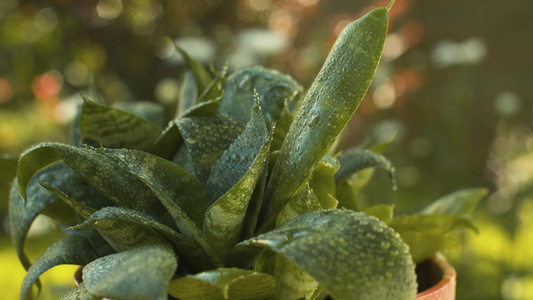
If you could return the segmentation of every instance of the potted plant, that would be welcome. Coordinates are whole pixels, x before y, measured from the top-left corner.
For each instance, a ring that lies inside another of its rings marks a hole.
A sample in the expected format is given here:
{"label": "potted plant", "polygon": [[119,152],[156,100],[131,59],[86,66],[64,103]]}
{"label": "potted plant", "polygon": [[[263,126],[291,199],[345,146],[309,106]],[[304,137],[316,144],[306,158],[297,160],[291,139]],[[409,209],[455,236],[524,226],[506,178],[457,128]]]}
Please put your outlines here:
{"label": "potted plant", "polygon": [[[385,40],[391,3],[387,8],[378,8],[347,26],[339,37],[316,79],[301,101],[302,87],[292,78],[279,72],[259,67],[239,71],[226,78],[224,69],[213,76],[181,50],[194,77],[185,87],[177,117],[164,130],[159,124],[161,110],[147,103],[119,108],[104,105],[96,94],[84,101],[74,126],[72,144],[44,143],[27,150],[18,160],[16,180],[10,195],[9,220],[12,239],[21,262],[28,271],[21,288],[20,299],[27,299],[32,286],[45,271],[59,264],[77,264],[83,266],[81,283],[63,299],[298,299],[415,299],[417,292],[415,266],[451,244],[449,233],[464,228],[476,229],[465,216],[486,192],[482,189],[465,190],[442,198],[415,214],[394,218],[391,205],[359,207],[355,193],[364,180],[353,175],[370,168],[385,168],[393,175],[392,164],[380,153],[384,145],[365,150],[353,149],[337,155],[329,151],[365,95],[378,64]],[[66,234],[32,264],[24,253],[23,244],[31,223],[39,213],[50,216],[67,228]]]}

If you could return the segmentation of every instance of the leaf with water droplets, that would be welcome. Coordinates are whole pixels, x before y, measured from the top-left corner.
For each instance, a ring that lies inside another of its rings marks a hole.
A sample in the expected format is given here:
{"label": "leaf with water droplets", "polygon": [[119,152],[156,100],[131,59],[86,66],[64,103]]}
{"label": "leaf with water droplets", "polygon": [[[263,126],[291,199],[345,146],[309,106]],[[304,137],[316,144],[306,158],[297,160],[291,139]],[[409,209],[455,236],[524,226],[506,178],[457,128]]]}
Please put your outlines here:
{"label": "leaf with water droplets", "polygon": [[335,181],[340,182],[346,179],[353,174],[365,169],[372,168],[383,168],[387,170],[392,178],[394,175],[394,170],[391,163],[388,159],[381,155],[376,153],[369,150],[352,149],[340,155],[338,159],[341,166],[339,170],[335,175]]}
{"label": "leaf with water droplets", "polygon": [[208,187],[218,200],[207,210],[204,220],[204,233],[213,247],[224,257],[231,248],[239,241],[244,223],[248,205],[268,155],[270,136],[260,108],[256,106],[253,111],[252,116],[245,129],[224,154],[220,157],[207,181]]}
{"label": "leaf with water droplets", "polygon": [[442,197],[421,210],[418,214],[433,215],[438,214],[461,215],[466,215],[471,214],[478,204],[488,193],[488,189],[484,188],[471,188],[457,191]]}
{"label": "leaf with water droplets", "polygon": [[221,268],[201,273],[178,278],[171,281],[168,290],[171,296],[184,300],[192,300],[231,299],[235,300],[256,299],[272,299],[277,292],[279,283],[275,277],[271,275],[248,270],[244,270],[235,268]]}
{"label": "leaf with water droplets", "polygon": [[101,300],[101,297],[90,293],[86,288],[84,283],[82,281],[76,288],[72,290],[61,298],[60,300]]}
{"label": "leaf with water droplets", "polygon": [[119,299],[147,299],[160,300],[167,299],[167,287],[175,272],[177,267],[177,258],[169,245],[163,244],[150,244],[115,254],[100,258],[86,265],[83,269],[83,281],[87,289],[90,293],[104,297]]}
{"label": "leaf with water droplets", "polygon": [[34,282],[44,273],[51,268],[60,265],[67,264],[84,265],[98,258],[97,255],[86,238],[78,235],[67,235],[48,248],[31,266],[25,276],[21,287],[20,298],[22,300],[26,300],[29,291]]}
{"label": "leaf with water droplets", "polygon": [[330,149],[339,134],[348,122],[359,105],[367,91],[378,64],[382,52],[388,25],[388,12],[386,8],[377,8],[347,26],[339,36],[323,66],[306,95],[292,123],[274,168],[264,197],[269,208],[261,213],[264,221],[260,230],[264,230],[274,219],[277,214],[281,211],[291,195],[298,191],[311,174],[318,163]]}
{"label": "leaf with water droplets", "polygon": [[273,123],[277,121],[284,107],[289,105],[294,106],[294,102],[303,91],[302,86],[289,76],[281,73],[277,71],[264,68],[260,66],[241,70],[231,75],[226,82],[224,86],[224,96],[218,110],[222,114],[227,114],[242,124],[246,124],[250,119],[253,108],[256,104],[254,96],[255,90],[257,92],[259,103],[264,114],[269,128]]}
{"label": "leaf with water droplets", "polygon": [[447,215],[412,215],[395,218],[388,224],[399,233],[404,241],[408,244],[413,254],[413,258],[415,262],[420,262],[434,255],[438,251],[449,248],[450,243],[454,243],[449,238],[450,234],[458,230],[469,229],[477,232],[476,228],[469,220],[459,216]]}
{"label": "leaf with water droplets", "polygon": [[188,117],[180,118],[177,124],[182,135],[193,162],[195,171],[195,175],[201,182],[205,182],[216,162],[241,133],[243,128],[240,124],[226,116],[220,115],[208,117]]}
{"label": "leaf with water droplets", "polygon": [[408,247],[394,230],[376,218],[359,212],[335,209],[317,211],[305,214],[290,220],[274,230],[260,235],[240,243],[238,247],[259,247],[269,249],[289,259],[307,272],[321,284],[334,299],[414,299],[417,291],[416,277],[414,267]]}
{"label": "leaf with water droplets", "polygon": [[137,210],[146,212],[160,219],[164,219],[168,212],[153,193],[138,177],[123,169],[118,162],[106,156],[104,152],[112,150],[106,149],[101,150],[89,147],[76,147],[59,143],[43,143],[32,148],[23,154],[19,161],[17,174],[19,185],[19,191],[22,196],[26,198],[26,191],[30,180],[38,171],[51,164],[62,159],[64,162],[84,179],[117,205]]}
{"label": "leaf with water droplets", "polygon": [[162,128],[147,120],[130,113],[111,107],[100,105],[92,101],[85,99],[79,119],[78,124],[80,130],[83,138],[92,141],[97,146],[103,146],[109,148],[123,148],[125,147],[144,150],[149,148],[155,142],[162,132]]}

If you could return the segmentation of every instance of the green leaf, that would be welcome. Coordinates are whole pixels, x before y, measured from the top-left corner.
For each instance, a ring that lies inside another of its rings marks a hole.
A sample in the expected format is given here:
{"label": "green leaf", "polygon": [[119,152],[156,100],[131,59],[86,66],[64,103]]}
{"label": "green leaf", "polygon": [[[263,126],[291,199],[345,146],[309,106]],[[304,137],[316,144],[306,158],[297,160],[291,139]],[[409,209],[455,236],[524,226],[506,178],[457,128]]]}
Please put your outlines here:
{"label": "green leaf", "polygon": [[207,182],[209,188],[218,199],[206,212],[204,222],[204,234],[210,242],[214,249],[224,257],[227,253],[240,239],[249,202],[268,155],[269,149],[269,134],[260,107],[254,107],[253,115],[243,132],[217,162]]}
{"label": "green leaf", "polygon": [[357,172],[368,168],[382,168],[386,169],[389,173],[392,179],[394,175],[394,169],[391,163],[388,159],[381,155],[368,150],[353,149],[340,155],[338,159],[341,166],[339,170],[335,175],[335,181],[340,182],[347,179],[348,177]]}
{"label": "green leaf", "polygon": [[48,248],[43,255],[41,255],[29,269],[25,276],[21,287],[20,300],[26,300],[29,292],[33,283],[37,281],[40,276],[53,267],[64,264],[71,264],[84,265],[94,260],[98,257],[85,237],[74,235],[67,235]]}
{"label": "green leaf", "polygon": [[188,109],[196,104],[196,100],[198,97],[198,92],[196,84],[196,81],[194,77],[194,73],[189,69],[187,69],[184,74],[180,87],[180,94],[176,117],[181,117],[184,113]]}
{"label": "green leaf", "polygon": [[45,143],[32,148],[21,156],[18,166],[18,173],[19,191],[22,196],[26,198],[26,192],[29,181],[34,175],[38,171],[52,163],[62,159],[71,168],[88,182],[119,206],[130,208],[137,210],[146,212],[160,219],[164,218],[167,212],[149,188],[136,176],[123,169],[120,164],[105,155],[105,151],[112,151],[108,149],[100,150],[89,147],[76,147],[58,143]]}
{"label": "green leaf", "polygon": [[326,155],[319,163],[313,172],[311,178],[310,182],[310,186],[317,197],[321,204],[322,208],[327,209],[336,208],[339,202],[335,199],[336,191],[336,187],[334,178],[334,174],[339,170],[339,162],[334,158],[330,156]]}
{"label": "green leaf", "polygon": [[195,170],[195,175],[200,181],[205,182],[210,174],[211,170],[217,161],[228,148],[241,133],[243,129],[236,121],[224,116],[213,116],[211,117],[185,117],[178,120],[178,127],[185,141],[186,146],[192,158]]}
{"label": "green leaf", "polygon": [[[154,143],[148,151],[151,153],[171,161],[183,144],[183,139],[177,125],[177,120],[173,120],[168,125],[161,135]],[[183,113],[182,117],[190,117],[194,116],[198,117],[207,116],[214,116],[220,102],[220,98],[214,100],[206,101],[189,108]]]}
{"label": "green leaf", "polygon": [[[57,203],[58,198],[53,194],[40,186],[36,179],[48,181],[56,187],[61,188],[67,188],[70,182],[68,175],[69,167],[62,163],[57,163],[37,173],[34,180],[31,180],[28,185],[29,195],[25,205],[23,199],[19,194],[17,181],[15,180],[10,192],[9,199],[9,222],[11,238],[20,261],[25,269],[29,268],[30,262],[24,252],[23,248],[26,236],[31,225],[36,217],[48,208]],[[71,213],[67,216],[72,217]]]}
{"label": "green leaf", "polygon": [[[413,215],[395,218],[388,224],[400,234],[402,238],[409,246],[413,253],[413,258],[415,262],[419,262],[434,255],[438,251],[443,250],[441,246],[446,246],[450,244],[447,241],[446,236],[453,232],[465,229],[469,229],[477,232],[476,228],[469,220],[459,216],[447,215]],[[428,239],[423,239],[428,236]]]}
{"label": "green leaf", "polygon": [[201,66],[198,62],[191,58],[189,54],[179,47],[175,45],[177,52],[181,53],[194,75],[197,89],[198,97],[198,102],[206,100],[211,100],[217,98],[220,94],[220,90],[215,83],[216,83],[217,79],[213,79],[206,69]]}
{"label": "green leaf", "polygon": [[353,184],[351,180],[344,180],[336,184],[336,198],[339,202],[338,207],[343,208],[350,209],[355,211],[359,211],[359,205]]}
{"label": "green leaf", "polygon": [[375,217],[370,217],[363,213],[346,210],[335,209],[318,211],[305,214],[290,220],[271,232],[265,233],[239,244],[239,247],[249,246],[269,249],[289,259],[307,272],[321,284],[334,299],[414,299],[417,291],[416,276],[414,272],[414,266],[407,246],[393,230]]}
{"label": "green leaf", "polygon": [[320,72],[317,76],[305,97],[292,123],[271,176],[265,195],[265,200],[269,208],[263,211],[264,217],[263,229],[269,225],[275,217],[283,208],[289,197],[299,190],[322,158],[330,149],[339,134],[350,119],[362,100],[367,91],[378,64],[382,52],[388,25],[388,16],[386,8],[377,8],[347,26],[338,38]]}
{"label": "green leaf", "polygon": [[321,210],[322,208],[321,204],[311,188],[310,188],[309,184],[306,184],[304,189],[293,196],[289,200],[284,208],[277,218],[277,226],[279,226],[287,221],[297,217],[301,215],[315,211]]}
{"label": "green leaf", "polygon": [[372,215],[376,217],[385,223],[388,224],[392,221],[394,214],[394,205],[386,204],[380,204],[376,205],[365,208],[361,211],[369,215]]}
{"label": "green leaf", "polygon": [[61,298],[61,300],[101,300],[101,297],[91,294],[86,288],[84,283],[82,281],[76,288],[72,290]]}
{"label": "green leaf", "polygon": [[[94,225],[101,234],[109,240],[110,244],[114,245],[117,250],[121,250],[130,249],[146,243],[162,242],[161,237],[172,244],[187,262],[192,270],[205,270],[214,267],[209,256],[202,250],[198,244],[167,226],[159,222],[151,216],[137,211],[116,207],[106,207],[94,213],[83,223],[75,227],[78,228],[85,228],[89,225]],[[117,232],[116,228],[120,228],[121,232]]]}
{"label": "green leaf", "polygon": [[96,143],[96,146],[101,146],[109,148],[119,148],[148,149],[157,139],[161,134],[162,128],[147,120],[124,111],[114,108],[97,104],[94,102],[85,99],[83,104],[78,126],[82,134],[83,138],[88,139]]}
{"label": "green leaf", "polygon": [[133,150],[124,149],[120,150],[109,150],[106,154],[110,157],[119,162],[123,168],[139,179],[151,189],[168,211],[182,234],[196,242],[211,258],[212,262],[217,266],[221,264],[216,255],[208,244],[201,230],[204,218],[204,214],[209,204],[213,202],[213,197],[202,184],[191,175],[186,172],[179,167],[159,157],[144,152]]}
{"label": "green leaf", "polygon": [[220,105],[218,112],[222,114],[227,114],[242,124],[246,124],[250,119],[253,108],[256,104],[254,96],[256,90],[259,97],[259,103],[264,114],[269,128],[273,122],[276,122],[285,106],[294,101],[303,92],[303,87],[299,84],[291,77],[274,70],[267,69],[260,66],[241,70],[231,75],[226,82],[224,86],[224,96]]}
{"label": "green leaf", "polygon": [[16,176],[18,157],[9,155],[0,155],[0,182],[11,182]]}
{"label": "green leaf", "polygon": [[421,210],[418,214],[433,215],[439,214],[460,215],[467,215],[472,213],[482,199],[486,197],[488,193],[488,189],[484,188],[471,188],[457,191],[442,197]]}
{"label": "green leaf", "polygon": [[160,300],[167,299],[167,287],[177,268],[177,259],[171,248],[166,245],[158,244],[152,244],[139,247],[119,253],[100,258],[86,265],[83,269],[83,281],[87,289],[90,293],[104,297],[119,299],[149,299]]}
{"label": "green leaf", "polygon": [[281,149],[284,140],[287,134],[294,117],[294,112],[290,111],[288,103],[285,105],[273,127],[271,151],[277,151]]}
{"label": "green leaf", "polygon": [[271,299],[276,293],[279,285],[277,279],[271,275],[252,271],[233,268],[221,268],[214,270],[208,271],[175,279],[171,281],[168,290],[171,296],[184,300],[193,299],[197,300],[232,299],[239,300],[250,299]]}
{"label": "green leaf", "polygon": [[124,111],[151,122],[159,127],[163,125],[164,118],[164,114],[163,107],[160,105],[152,102],[144,101],[136,101],[134,102],[119,102],[113,105],[113,107],[121,111]]}
{"label": "green leaf", "polygon": [[279,279],[280,285],[279,291],[275,299],[314,299],[313,296],[321,288],[317,280],[316,280],[303,269],[291,261],[276,253],[275,260],[275,265],[274,276]]}

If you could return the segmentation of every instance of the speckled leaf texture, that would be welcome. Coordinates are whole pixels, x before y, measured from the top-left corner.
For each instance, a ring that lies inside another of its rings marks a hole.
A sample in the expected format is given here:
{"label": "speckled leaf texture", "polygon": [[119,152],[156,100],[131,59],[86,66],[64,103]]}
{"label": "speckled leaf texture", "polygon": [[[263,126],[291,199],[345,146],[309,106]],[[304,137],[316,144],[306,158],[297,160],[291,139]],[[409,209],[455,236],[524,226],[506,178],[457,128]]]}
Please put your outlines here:
{"label": "speckled leaf texture", "polygon": [[67,235],[49,247],[43,255],[41,255],[29,269],[22,283],[20,295],[20,300],[26,300],[29,291],[33,283],[45,272],[51,268],[58,265],[67,264],[85,265],[98,257],[96,253],[92,248],[90,244],[85,237],[74,235]]}
{"label": "speckled leaf texture", "polygon": [[413,262],[407,246],[395,231],[376,218],[365,214],[348,210],[335,209],[318,211],[305,214],[290,220],[273,231],[255,237],[240,244],[269,249],[288,258],[307,272],[324,286],[325,290],[336,300],[350,300],[354,299],[365,300],[383,299],[381,300],[414,299],[417,292],[417,285]]}
{"label": "speckled leaf texture", "polygon": [[239,242],[249,202],[260,175],[269,150],[269,134],[260,107],[256,106],[253,110],[252,117],[243,132],[217,162],[210,176],[207,181],[208,187],[218,200],[207,210],[204,221],[204,234],[217,252],[224,257],[232,247]]}
{"label": "speckled leaf texture", "polygon": [[78,126],[83,138],[95,143],[95,146],[100,146],[111,148],[121,148],[125,147],[137,149],[145,150],[151,146],[161,134],[162,128],[155,124],[145,119],[128,112],[119,109],[101,105],[89,100],[85,100],[82,106],[82,110],[78,122]]}
{"label": "speckled leaf texture", "polygon": [[306,95],[296,115],[281,149],[280,155],[273,170],[265,195],[265,199],[267,207],[263,212],[263,219],[262,230],[266,228],[283,208],[291,195],[298,191],[311,174],[318,163],[330,149],[339,134],[348,122],[359,105],[367,91],[380,59],[383,48],[388,26],[388,10],[384,8],[377,8],[364,16],[348,25],[342,32],[335,43],[323,66]]}
{"label": "speckled leaf texture", "polygon": [[75,288],[61,298],[60,300],[101,300],[101,297],[91,294],[86,288],[84,283],[82,282]]}
{"label": "speckled leaf texture", "polygon": [[271,299],[276,293],[278,289],[278,281],[274,276],[262,273],[234,268],[221,268],[183,277],[172,280],[169,287],[169,294],[181,300],[221,300],[225,299],[236,300],[262,300]]}
{"label": "speckled leaf texture", "polygon": [[164,300],[168,298],[167,291],[167,287],[174,274],[177,267],[177,259],[172,249],[168,245],[162,244],[152,244],[139,247],[119,253],[106,256],[93,261],[84,267],[82,278],[88,291],[92,294],[115,299],[128,300]]}
{"label": "speckled leaf texture", "polygon": [[284,107],[289,104],[294,105],[293,103],[302,92],[304,88],[292,78],[285,74],[258,66],[241,70],[231,75],[226,82],[224,86],[224,96],[218,110],[219,113],[229,115],[242,124],[246,124],[249,120],[253,108],[256,104],[253,92],[257,92],[259,103],[264,114],[269,128],[273,122],[277,121]]}

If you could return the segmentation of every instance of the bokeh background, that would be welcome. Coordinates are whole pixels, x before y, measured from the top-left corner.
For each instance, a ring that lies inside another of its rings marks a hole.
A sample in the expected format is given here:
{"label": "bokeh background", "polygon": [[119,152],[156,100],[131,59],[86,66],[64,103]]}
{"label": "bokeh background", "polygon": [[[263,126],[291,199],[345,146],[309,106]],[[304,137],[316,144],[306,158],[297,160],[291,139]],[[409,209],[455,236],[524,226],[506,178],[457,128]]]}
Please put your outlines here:
{"label": "bokeh background", "polygon": [[[397,169],[398,191],[389,190],[386,175],[378,172],[363,194],[369,203],[395,203],[398,213],[408,213],[447,193],[463,188],[484,186],[491,192],[473,216],[480,230],[479,235],[469,233],[459,236],[463,248],[445,253],[458,271],[457,299],[533,299],[533,82],[533,0],[451,0],[443,1],[397,0],[391,11],[391,25],[381,63],[368,95],[347,128],[341,147],[371,144],[388,140],[396,134],[396,142],[385,152]],[[69,126],[81,97],[92,81],[108,102],[151,101],[170,107],[179,97],[184,68],[183,60],[173,49],[169,39],[173,40],[200,62],[218,69],[227,64],[231,70],[261,64],[290,74],[307,87],[313,80],[340,30],[351,21],[378,6],[386,6],[389,1],[349,0],[96,0],[78,1],[70,0],[1,0],[0,5],[0,155],[17,155],[30,145],[44,141],[68,141]],[[24,274],[7,235],[7,183],[0,183],[0,288],[4,299],[15,299]],[[69,287],[74,266],[56,268],[44,275],[43,299],[58,299]],[[37,220],[26,247],[34,258],[61,232],[44,218]]]}

